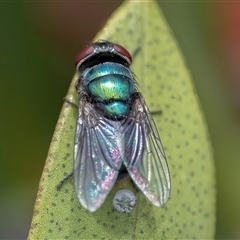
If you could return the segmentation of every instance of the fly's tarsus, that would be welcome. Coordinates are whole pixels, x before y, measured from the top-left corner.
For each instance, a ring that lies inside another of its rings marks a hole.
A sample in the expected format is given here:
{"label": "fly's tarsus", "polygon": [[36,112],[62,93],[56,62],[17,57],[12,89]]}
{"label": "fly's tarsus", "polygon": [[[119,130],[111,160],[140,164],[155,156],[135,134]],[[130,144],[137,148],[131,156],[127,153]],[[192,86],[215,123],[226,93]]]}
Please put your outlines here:
{"label": "fly's tarsus", "polygon": [[61,190],[60,189],[65,182],[70,178],[73,176],[73,170],[71,173],[66,176],[59,182],[57,186],[57,190]]}
{"label": "fly's tarsus", "polygon": [[78,109],[78,105],[72,102],[68,99],[65,97],[64,96],[63,101]]}
{"label": "fly's tarsus", "polygon": [[162,114],[162,110],[158,110],[154,111],[151,111],[151,114],[154,115]]}
{"label": "fly's tarsus", "polygon": [[139,47],[136,48],[133,52],[132,57],[133,59],[137,56],[141,49],[140,45]]}

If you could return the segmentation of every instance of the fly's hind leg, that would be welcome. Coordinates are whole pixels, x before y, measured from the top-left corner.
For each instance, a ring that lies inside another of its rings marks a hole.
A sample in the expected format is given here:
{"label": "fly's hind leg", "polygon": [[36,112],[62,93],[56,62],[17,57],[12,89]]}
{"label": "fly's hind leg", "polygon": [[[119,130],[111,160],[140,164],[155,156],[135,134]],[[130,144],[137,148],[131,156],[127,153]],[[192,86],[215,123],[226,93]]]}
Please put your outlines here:
{"label": "fly's hind leg", "polygon": [[[64,183],[70,179],[73,175],[73,170],[71,173],[66,176],[59,182],[57,186],[57,190],[61,190],[60,189]],[[64,96],[63,101],[69,104],[75,108],[78,109],[78,105],[74,103],[65,97]]]}
{"label": "fly's hind leg", "polygon": [[[73,171],[74,172],[73,170],[71,173],[66,176],[59,182],[57,186],[57,190],[61,190],[60,189],[65,182],[69,180],[69,177],[70,179],[73,175]],[[77,109],[79,109],[79,106],[78,105],[74,103],[70,100],[65,97],[63,98],[64,102],[65,102],[69,104]],[[81,98],[83,99],[87,98],[88,95],[86,93],[82,92],[81,94]]]}
{"label": "fly's hind leg", "polygon": [[61,190],[60,189],[65,182],[73,176],[73,170],[71,173],[66,176],[59,182],[57,186],[57,190]]}

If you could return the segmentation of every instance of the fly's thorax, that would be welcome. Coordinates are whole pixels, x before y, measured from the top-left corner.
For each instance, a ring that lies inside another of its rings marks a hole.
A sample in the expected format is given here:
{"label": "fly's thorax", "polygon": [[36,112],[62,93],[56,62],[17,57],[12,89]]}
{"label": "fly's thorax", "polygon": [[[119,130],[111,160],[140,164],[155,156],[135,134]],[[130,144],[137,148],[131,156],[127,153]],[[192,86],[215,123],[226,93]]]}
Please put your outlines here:
{"label": "fly's thorax", "polygon": [[130,102],[129,100],[134,92],[136,92],[136,88],[134,79],[131,70],[121,64],[112,62],[104,62],[96,65],[90,68],[85,69],[82,74],[82,86],[85,91],[89,93],[92,98],[96,108],[99,111],[104,115],[112,119],[119,119],[123,118],[129,113],[130,109]]}
{"label": "fly's thorax", "polygon": [[101,63],[94,66],[90,68],[85,69],[82,74],[82,81],[83,87],[85,87],[88,92],[97,100],[124,100],[128,98],[135,90],[135,82],[131,70],[121,64],[117,63],[109,62],[104,62],[106,63]]}

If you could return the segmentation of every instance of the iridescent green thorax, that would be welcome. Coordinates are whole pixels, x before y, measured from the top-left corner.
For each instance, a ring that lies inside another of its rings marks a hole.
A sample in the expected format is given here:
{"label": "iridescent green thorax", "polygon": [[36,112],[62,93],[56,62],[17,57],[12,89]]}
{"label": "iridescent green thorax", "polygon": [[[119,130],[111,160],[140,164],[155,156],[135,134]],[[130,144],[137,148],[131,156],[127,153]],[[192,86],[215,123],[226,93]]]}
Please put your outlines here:
{"label": "iridescent green thorax", "polygon": [[129,99],[134,92],[136,91],[135,82],[133,78],[133,75],[129,68],[126,67],[121,64],[110,62],[104,62],[106,63],[101,63],[85,70],[84,70],[82,74],[83,84],[88,89],[86,89],[97,103],[97,107],[108,117],[117,119],[127,115],[130,109],[130,103]]}
{"label": "iridescent green thorax", "polygon": [[124,100],[128,98],[131,91],[130,88],[131,88],[130,83],[128,79],[124,79],[122,76],[116,75],[105,75],[105,76],[98,78],[93,81],[89,83],[88,88],[90,92],[96,99],[105,100]]}

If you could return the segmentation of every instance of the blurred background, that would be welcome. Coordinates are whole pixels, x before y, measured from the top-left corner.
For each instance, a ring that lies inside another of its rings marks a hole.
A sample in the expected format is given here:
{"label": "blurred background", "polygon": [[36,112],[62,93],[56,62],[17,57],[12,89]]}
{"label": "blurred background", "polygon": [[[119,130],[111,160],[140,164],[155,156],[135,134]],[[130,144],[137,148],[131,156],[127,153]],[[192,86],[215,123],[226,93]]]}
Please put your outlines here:
{"label": "blurred background", "polygon": [[[1,99],[0,149],[0,239],[25,239],[27,236],[38,186],[46,155],[62,104],[62,99],[66,93],[74,72],[74,57],[84,44],[89,43],[111,14],[121,3],[121,1],[73,2],[48,1],[38,2],[9,2],[0,2],[0,95]],[[159,1],[160,4],[185,56],[192,74],[200,101],[206,117],[215,153],[216,172],[218,193],[217,198],[217,239],[236,239],[240,237],[240,102],[240,3],[219,1],[183,2]]]}

